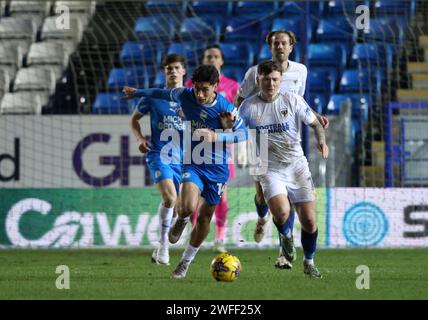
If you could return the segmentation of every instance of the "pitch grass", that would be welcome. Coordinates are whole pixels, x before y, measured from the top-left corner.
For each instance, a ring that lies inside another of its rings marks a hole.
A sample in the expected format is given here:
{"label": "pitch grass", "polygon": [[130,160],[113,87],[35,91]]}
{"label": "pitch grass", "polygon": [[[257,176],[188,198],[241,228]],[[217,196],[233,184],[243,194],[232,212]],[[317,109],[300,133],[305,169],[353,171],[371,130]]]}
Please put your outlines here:
{"label": "pitch grass", "polygon": [[[108,250],[0,250],[0,299],[190,299],[366,299],[428,299],[428,255],[426,250],[416,249],[383,250],[377,249],[327,250],[318,250],[316,258],[319,268],[325,278],[321,280],[308,279],[303,273],[301,261],[302,252],[298,250],[298,260],[292,270],[277,270],[273,266],[278,250],[235,250],[231,252],[240,258],[243,268],[240,278],[232,283],[216,282],[211,276],[209,270],[210,263],[215,254],[210,250],[201,250],[193,263],[186,279],[180,280],[172,279],[170,275],[179,259],[183,250],[171,250],[171,266],[161,266],[150,263],[151,250],[136,249]],[[55,284],[57,276],[55,272],[57,265],[68,265],[70,272],[70,290],[57,290]],[[356,269],[357,265],[367,265],[370,270],[370,290],[360,290],[356,289]]]}

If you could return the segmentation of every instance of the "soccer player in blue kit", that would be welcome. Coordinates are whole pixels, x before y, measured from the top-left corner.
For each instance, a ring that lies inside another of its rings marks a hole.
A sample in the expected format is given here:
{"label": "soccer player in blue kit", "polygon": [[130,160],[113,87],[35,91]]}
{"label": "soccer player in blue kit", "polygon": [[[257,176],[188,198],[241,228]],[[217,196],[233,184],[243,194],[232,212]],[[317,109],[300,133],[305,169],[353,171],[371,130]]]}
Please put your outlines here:
{"label": "soccer player in blue kit", "polygon": [[[181,178],[182,149],[179,140],[177,144],[173,143],[169,149],[163,148],[169,141],[161,141],[161,135],[164,130],[174,130],[178,135],[182,135],[183,125],[179,112],[180,104],[164,100],[147,97],[141,97],[131,117],[131,128],[133,133],[137,140],[138,146],[140,151],[147,154],[146,159],[150,172],[151,178],[157,186],[160,192],[162,200],[158,210],[161,229],[159,246],[154,251],[152,255],[152,261],[158,264],[169,265],[169,251],[168,232],[170,228],[173,217],[173,212],[177,199]],[[183,78],[186,72],[185,67],[185,58],[176,54],[171,54],[166,56],[162,65],[166,81],[166,88],[178,88],[183,86]],[[150,142],[142,135],[139,120],[146,114],[150,114],[151,128],[151,135]],[[137,90],[136,88],[125,87],[126,98],[132,98]]]}
{"label": "soccer player in blue kit", "polygon": [[[248,133],[233,104],[215,92],[219,81],[219,74],[216,68],[210,65],[202,65],[196,68],[192,76],[193,88],[176,88],[171,90],[153,89],[141,89],[136,91],[134,95],[168,100],[180,103],[186,121],[184,136],[190,132],[192,137],[184,138],[183,144],[185,149],[183,162],[182,183],[177,207],[178,217],[175,223],[171,228],[169,234],[170,243],[176,243],[179,239],[193,212],[198,204],[199,196],[203,197],[203,201],[199,208],[199,214],[196,225],[192,230],[189,242],[178,265],[172,274],[174,278],[184,278],[190,265],[204,240],[210,231],[210,222],[216,206],[220,200],[229,176],[228,159],[226,144],[246,140]],[[222,128],[227,128],[232,121],[233,123],[232,129],[224,132]]]}

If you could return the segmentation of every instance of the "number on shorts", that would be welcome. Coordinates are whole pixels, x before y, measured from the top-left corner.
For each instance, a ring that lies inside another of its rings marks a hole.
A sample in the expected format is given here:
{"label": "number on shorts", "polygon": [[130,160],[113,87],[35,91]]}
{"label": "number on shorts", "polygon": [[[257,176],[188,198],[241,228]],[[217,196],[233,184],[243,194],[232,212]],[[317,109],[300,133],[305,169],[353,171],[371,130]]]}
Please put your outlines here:
{"label": "number on shorts", "polygon": [[218,194],[220,197],[223,192],[225,187],[225,184],[219,183],[217,183],[218,189]]}

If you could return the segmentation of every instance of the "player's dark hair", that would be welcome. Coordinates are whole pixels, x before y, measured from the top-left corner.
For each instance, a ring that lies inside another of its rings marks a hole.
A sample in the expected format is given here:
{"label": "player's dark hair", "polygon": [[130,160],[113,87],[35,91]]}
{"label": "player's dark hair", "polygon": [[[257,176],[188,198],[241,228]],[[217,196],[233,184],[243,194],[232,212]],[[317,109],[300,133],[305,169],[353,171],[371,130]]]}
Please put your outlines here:
{"label": "player's dark hair", "polygon": [[225,61],[224,53],[220,46],[221,45],[215,44],[210,44],[212,45],[208,45],[204,50],[204,54],[205,56],[205,52],[210,49],[217,49],[219,50],[223,61]]}
{"label": "player's dark hair", "polygon": [[168,54],[164,59],[162,63],[162,67],[165,67],[170,64],[175,63],[181,63],[184,69],[186,64],[186,60],[182,55],[176,54]]}
{"label": "player's dark hair", "polygon": [[296,38],[295,34],[292,32],[287,30],[281,29],[282,30],[277,30],[269,32],[267,35],[265,40],[269,47],[271,46],[272,38],[278,34],[283,33],[287,35],[288,35],[290,41],[290,45],[295,45],[297,41]]}
{"label": "player's dark hair", "polygon": [[202,82],[207,82],[211,85],[217,84],[219,81],[219,73],[216,67],[215,67],[211,65],[199,65],[194,71],[192,75],[192,81],[193,83]]}
{"label": "player's dark hair", "polygon": [[281,75],[282,73],[282,67],[280,63],[272,61],[273,60],[267,60],[262,62],[258,65],[257,70],[258,75],[264,75],[264,76],[268,75],[274,71],[278,71]]}

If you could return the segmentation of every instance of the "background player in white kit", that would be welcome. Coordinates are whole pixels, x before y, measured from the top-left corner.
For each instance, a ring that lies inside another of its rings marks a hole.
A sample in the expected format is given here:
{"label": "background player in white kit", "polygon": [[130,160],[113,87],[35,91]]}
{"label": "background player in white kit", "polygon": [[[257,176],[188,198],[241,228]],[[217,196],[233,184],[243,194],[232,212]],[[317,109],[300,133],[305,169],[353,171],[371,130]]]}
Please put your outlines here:
{"label": "background player in white kit", "polygon": [[283,244],[288,228],[287,221],[290,211],[289,199],[296,208],[302,226],[301,235],[301,240],[304,253],[304,273],[315,278],[322,278],[313,261],[318,233],[316,222],[314,189],[307,159],[304,155],[300,142],[300,132],[299,128],[302,121],[314,129],[318,144],[318,148],[325,160],[328,156],[328,149],[323,128],[303,98],[296,94],[285,92],[280,92],[282,73],[281,65],[273,61],[264,61],[258,65],[257,81],[260,88],[260,92],[250,97],[243,102],[240,108],[240,115],[245,124],[251,129],[255,129],[258,134],[267,134],[268,148],[268,159],[262,159],[262,167],[266,168],[266,172],[261,172],[258,177],[263,191],[263,195],[273,215],[273,221],[279,233]]}
{"label": "background player in white kit", "polygon": [[[272,56],[272,61],[278,62],[282,67],[282,74],[280,86],[280,93],[290,92],[303,96],[305,92],[307,73],[307,69],[305,65],[292,61],[288,59],[296,42],[296,38],[293,32],[285,30],[277,30],[269,33],[266,37]],[[294,245],[292,233],[294,224],[295,213],[292,207],[287,224],[287,233],[284,244],[280,237],[280,253],[275,265],[277,268],[291,268],[291,262],[296,261],[296,251]],[[256,227],[254,234],[254,238],[256,242],[260,242],[264,236],[266,223],[269,217],[268,205],[265,203],[260,183],[255,176],[256,195],[255,196],[255,204],[259,218]],[[253,66],[247,72],[236,97],[234,102],[237,109],[244,99],[256,94],[259,90],[257,82],[257,66]],[[320,115],[313,111],[320,123],[327,129],[329,123],[328,119]],[[239,163],[245,163],[246,159],[242,159],[242,155],[246,156],[246,152],[240,148],[238,154]]]}

